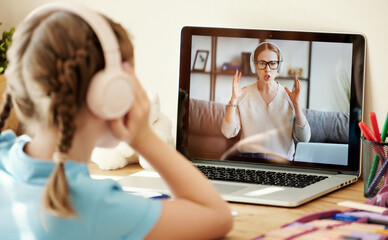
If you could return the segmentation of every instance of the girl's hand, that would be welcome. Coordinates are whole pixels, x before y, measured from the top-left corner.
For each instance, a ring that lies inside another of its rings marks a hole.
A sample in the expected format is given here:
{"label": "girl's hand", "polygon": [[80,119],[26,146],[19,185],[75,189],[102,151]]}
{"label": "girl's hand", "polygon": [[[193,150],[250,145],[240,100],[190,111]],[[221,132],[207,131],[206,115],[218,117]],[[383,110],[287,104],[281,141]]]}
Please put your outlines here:
{"label": "girl's hand", "polygon": [[300,83],[295,74],[294,79],[294,85],[292,93],[286,86],[285,89],[286,91],[294,105],[294,106],[298,106],[298,102],[300,91]]}
{"label": "girl's hand", "polygon": [[134,70],[128,62],[124,62],[123,65],[123,69],[130,75],[132,84],[133,90],[134,99],[131,107],[128,113],[123,116],[123,117],[109,121],[110,126],[114,135],[118,138],[129,143],[136,151],[136,146],[146,139],[151,130],[148,119],[150,111],[150,101],[146,93],[139,82],[135,75]]}
{"label": "girl's hand", "polygon": [[233,104],[237,104],[236,103],[243,93],[245,92],[246,88],[247,87],[240,88],[241,74],[237,69],[236,72],[233,78],[233,82],[232,95],[231,102],[232,100]]}

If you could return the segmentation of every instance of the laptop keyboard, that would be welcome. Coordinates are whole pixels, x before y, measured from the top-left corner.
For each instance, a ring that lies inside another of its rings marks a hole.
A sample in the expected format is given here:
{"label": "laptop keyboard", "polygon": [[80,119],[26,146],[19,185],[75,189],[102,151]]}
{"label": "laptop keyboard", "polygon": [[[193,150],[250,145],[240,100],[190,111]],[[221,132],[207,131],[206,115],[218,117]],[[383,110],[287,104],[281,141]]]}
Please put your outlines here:
{"label": "laptop keyboard", "polygon": [[312,184],[318,182],[327,178],[327,176],[321,176],[302,174],[298,174],[279,172],[271,171],[253,170],[234,168],[219,167],[209,166],[203,166],[199,165],[201,166],[197,166],[210,180],[231,181],[257,184],[288,187],[303,188]]}

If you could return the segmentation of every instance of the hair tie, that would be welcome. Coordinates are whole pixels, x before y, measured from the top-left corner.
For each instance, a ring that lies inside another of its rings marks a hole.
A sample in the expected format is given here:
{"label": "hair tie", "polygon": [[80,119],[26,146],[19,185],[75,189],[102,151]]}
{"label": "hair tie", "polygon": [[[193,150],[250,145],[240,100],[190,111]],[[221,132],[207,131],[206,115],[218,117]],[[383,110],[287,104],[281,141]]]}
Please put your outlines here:
{"label": "hair tie", "polygon": [[78,49],[75,51],[75,55],[78,57],[84,57],[88,56],[88,52],[83,48],[79,48],[81,49]]}
{"label": "hair tie", "polygon": [[54,152],[53,157],[53,161],[57,164],[62,164],[64,163],[66,158],[66,154],[61,152]]}

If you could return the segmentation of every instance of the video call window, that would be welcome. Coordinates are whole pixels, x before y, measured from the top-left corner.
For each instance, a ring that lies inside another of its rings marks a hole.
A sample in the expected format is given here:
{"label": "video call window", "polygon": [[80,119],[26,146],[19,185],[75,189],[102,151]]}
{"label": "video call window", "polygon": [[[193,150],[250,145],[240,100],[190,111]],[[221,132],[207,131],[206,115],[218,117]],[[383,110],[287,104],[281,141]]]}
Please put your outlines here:
{"label": "video call window", "polygon": [[[289,161],[309,163],[313,159],[312,163],[342,165],[346,166],[348,162],[347,158],[348,152],[348,129],[349,119],[353,45],[351,43],[265,39],[213,36],[193,36],[191,50],[191,67],[189,93],[190,107],[189,111],[195,114],[195,106],[203,105],[203,108],[215,109],[220,106],[224,108],[231,98],[232,92],[232,79],[237,68],[242,74],[240,87],[251,85],[257,81],[257,74],[252,72],[250,55],[261,42],[271,42],[276,44],[281,50],[283,57],[282,68],[275,80],[285,87],[292,89],[294,84],[293,75],[297,76],[301,84],[301,90],[299,98],[299,104],[303,109],[311,127],[311,140],[307,143],[296,143],[296,152]],[[223,151],[229,149],[240,140],[240,136],[235,137],[233,143],[223,143],[215,138],[212,146],[224,148],[217,152],[210,149],[201,149],[201,139],[188,134],[187,144],[188,158],[221,159]],[[334,137],[327,137],[329,129],[318,129],[322,117],[328,117],[327,121],[334,121],[338,129]],[[321,151],[333,151],[333,158],[327,158],[320,160],[319,155]],[[189,129],[198,126],[197,119],[189,118]],[[224,114],[210,112],[210,118],[218,118],[219,123]],[[208,132],[219,130],[212,129]]]}

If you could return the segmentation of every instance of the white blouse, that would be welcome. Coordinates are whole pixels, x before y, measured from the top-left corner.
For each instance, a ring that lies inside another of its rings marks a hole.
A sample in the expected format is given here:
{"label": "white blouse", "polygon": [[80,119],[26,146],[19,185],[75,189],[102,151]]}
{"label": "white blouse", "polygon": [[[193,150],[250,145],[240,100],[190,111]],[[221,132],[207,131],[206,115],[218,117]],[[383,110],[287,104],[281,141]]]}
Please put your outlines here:
{"label": "white blouse", "polygon": [[232,123],[227,123],[224,116],[221,130],[226,138],[230,138],[235,137],[241,129],[241,140],[250,137],[255,143],[255,149],[250,144],[249,149],[239,151],[262,153],[269,153],[278,155],[291,161],[295,152],[295,146],[293,136],[297,141],[308,142],[311,136],[310,127],[306,119],[306,123],[303,127],[296,124],[294,120],[295,116],[295,112],[293,104],[283,86],[278,83],[278,90],[272,101],[267,105],[262,98],[255,82],[254,84],[248,86],[246,90],[237,103],[238,109],[236,117]]}

